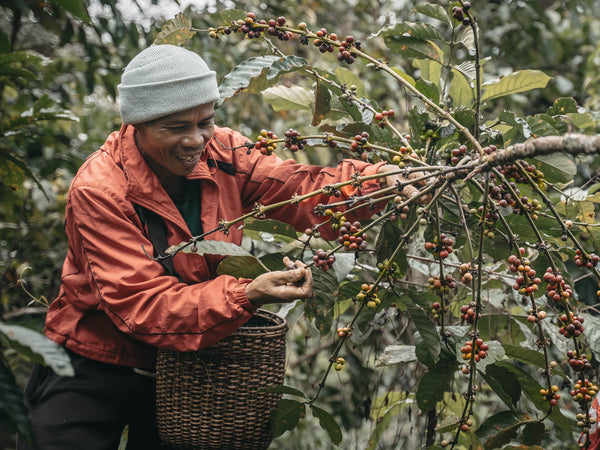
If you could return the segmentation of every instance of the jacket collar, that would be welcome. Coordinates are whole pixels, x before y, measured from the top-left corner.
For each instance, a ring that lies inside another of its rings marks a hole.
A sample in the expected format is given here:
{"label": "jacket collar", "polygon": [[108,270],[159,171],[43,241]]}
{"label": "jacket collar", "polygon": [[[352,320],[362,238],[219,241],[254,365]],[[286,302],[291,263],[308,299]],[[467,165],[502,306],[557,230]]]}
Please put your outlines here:
{"label": "jacket collar", "polygon": [[[127,182],[126,195],[127,200],[150,209],[185,228],[182,218],[171,199],[162,186],[157,175],[151,169],[143,157],[135,141],[135,128],[130,125],[123,125],[119,133],[115,147],[116,155],[121,161]],[[207,162],[207,157],[209,142],[197,166],[187,179],[203,179],[215,181]]]}

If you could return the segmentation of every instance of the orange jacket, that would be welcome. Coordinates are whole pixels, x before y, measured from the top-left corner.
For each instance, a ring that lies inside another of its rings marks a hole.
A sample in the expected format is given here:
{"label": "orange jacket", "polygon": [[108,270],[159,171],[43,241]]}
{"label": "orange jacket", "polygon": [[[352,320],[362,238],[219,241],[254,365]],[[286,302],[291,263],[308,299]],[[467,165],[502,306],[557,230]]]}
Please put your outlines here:
{"label": "orange jacket", "polygon": [[[62,286],[47,315],[45,331],[48,337],[77,353],[95,360],[133,367],[150,368],[154,366],[155,346],[182,351],[190,351],[209,346],[231,333],[246,322],[255,311],[244,291],[250,280],[214,274],[219,257],[179,253],[174,258],[174,264],[184,283],[164,273],[163,267],[144,253],[153,254],[153,248],[132,204],[138,204],[158,213],[166,222],[168,244],[173,245],[190,239],[191,235],[181,215],[141,155],[135,143],[133,126],[123,126],[119,132],[112,133],[102,147],[88,158],[80,168],[71,185],[66,208],[66,231],[69,247],[62,274]],[[202,224],[205,231],[216,228],[220,219],[232,220],[249,211],[256,202],[266,205],[291,198],[294,193],[306,193],[330,184],[346,180],[358,169],[365,175],[375,173],[380,164],[367,165],[359,161],[344,161],[336,168],[301,165],[291,160],[281,161],[276,155],[264,156],[254,150],[248,155],[246,149],[229,150],[248,141],[243,136],[226,128],[215,128],[215,137],[207,144],[202,158],[189,178],[201,180]],[[303,202],[298,206],[290,205],[267,216],[292,224],[300,231],[323,219],[311,213],[317,203],[327,203],[329,197],[321,196]],[[234,225],[227,234],[218,231],[205,238],[241,243],[242,231]],[[363,194],[379,188],[378,181],[367,181],[362,188]],[[344,189],[344,195],[352,195],[351,189]]]}

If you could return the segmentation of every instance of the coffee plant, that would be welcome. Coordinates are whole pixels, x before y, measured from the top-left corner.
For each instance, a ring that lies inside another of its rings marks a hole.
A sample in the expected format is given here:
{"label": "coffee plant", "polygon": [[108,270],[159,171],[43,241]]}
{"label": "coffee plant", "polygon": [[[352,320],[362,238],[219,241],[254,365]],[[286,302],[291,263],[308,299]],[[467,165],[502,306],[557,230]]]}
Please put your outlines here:
{"label": "coffee plant", "polygon": [[[335,392],[333,374],[361,376],[360,347],[379,346],[376,366],[389,367],[415,380],[412,390],[397,391],[392,380],[382,381],[375,398],[362,407],[373,422],[367,448],[380,446],[401,409],[417,405],[423,430],[413,443],[430,448],[530,448],[596,448],[594,401],[598,392],[599,320],[594,307],[600,297],[597,217],[599,176],[582,178],[577,170],[600,151],[598,115],[582,109],[573,98],[559,98],[545,111],[522,117],[501,107],[505,97],[545,88],[551,78],[538,69],[518,70],[495,79],[486,73],[480,45],[477,3],[458,1],[446,5],[418,4],[421,21],[396,23],[370,36],[347,35],[282,16],[265,18],[254,12],[227,10],[207,29],[194,28],[189,17],[181,13],[165,24],[154,43],[180,44],[203,32],[218,42],[244,39],[263,43],[264,54],[242,62],[221,80],[221,103],[243,92],[259,94],[278,111],[303,109],[313,111],[307,129],[261,130],[245,146],[231,151],[260,152],[265,159],[278,152],[288,157],[313,149],[339,157],[388,164],[389,172],[352,178],[272,205],[257,204],[243,217],[223,217],[218,227],[168,250],[165,259],[180,251],[226,255],[219,268],[220,273],[252,277],[266,270],[282,270],[282,255],[303,260],[314,271],[314,297],[279,310],[290,318],[305,315],[326,343],[316,350],[327,354],[325,367],[307,387],[281,386],[273,389],[285,395],[271,417],[274,437],[302,426],[307,407],[336,446],[343,441],[342,429],[335,419],[328,393]],[[316,198],[311,227],[301,231],[269,218],[271,212]],[[225,233],[242,225],[253,249],[201,238],[214,233]],[[368,71],[385,86],[394,86],[382,102],[368,98],[360,72]],[[392,174],[402,175],[402,181],[371,194],[360,194],[364,182]],[[390,51],[385,59],[372,54],[378,40]],[[371,220],[356,221],[353,212],[370,210]],[[403,60],[418,69],[412,76],[397,65]],[[342,194],[347,186],[358,188],[359,195],[348,198]],[[261,240],[275,243],[260,255]],[[282,51],[310,54],[309,59]]]}

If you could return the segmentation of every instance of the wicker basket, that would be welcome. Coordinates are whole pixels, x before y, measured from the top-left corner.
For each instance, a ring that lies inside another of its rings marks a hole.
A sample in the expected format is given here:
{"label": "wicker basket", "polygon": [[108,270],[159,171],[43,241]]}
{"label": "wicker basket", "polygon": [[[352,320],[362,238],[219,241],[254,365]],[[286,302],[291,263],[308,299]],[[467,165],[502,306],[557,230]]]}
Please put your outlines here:
{"label": "wicker basket", "polygon": [[164,445],[179,449],[267,449],[272,439],[269,430],[269,417],[282,395],[257,391],[258,387],[275,386],[283,383],[285,367],[285,337],[287,325],[284,319],[268,311],[260,310],[246,324],[227,338],[208,348],[193,352],[177,352],[160,349],[158,353],[156,372],[157,406],[157,420],[159,432]]}

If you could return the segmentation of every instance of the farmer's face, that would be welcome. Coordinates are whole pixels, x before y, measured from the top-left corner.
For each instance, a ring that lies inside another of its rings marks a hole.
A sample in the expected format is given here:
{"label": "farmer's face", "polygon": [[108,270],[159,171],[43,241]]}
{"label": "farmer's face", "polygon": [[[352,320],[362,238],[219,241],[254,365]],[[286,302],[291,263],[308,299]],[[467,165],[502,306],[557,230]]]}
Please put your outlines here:
{"label": "farmer's face", "polygon": [[176,177],[184,177],[191,173],[199,161],[205,146],[213,136],[214,130],[214,105],[211,103],[159,118],[145,123],[136,124],[136,142],[142,154],[152,169],[156,173],[163,184],[167,184]]}

